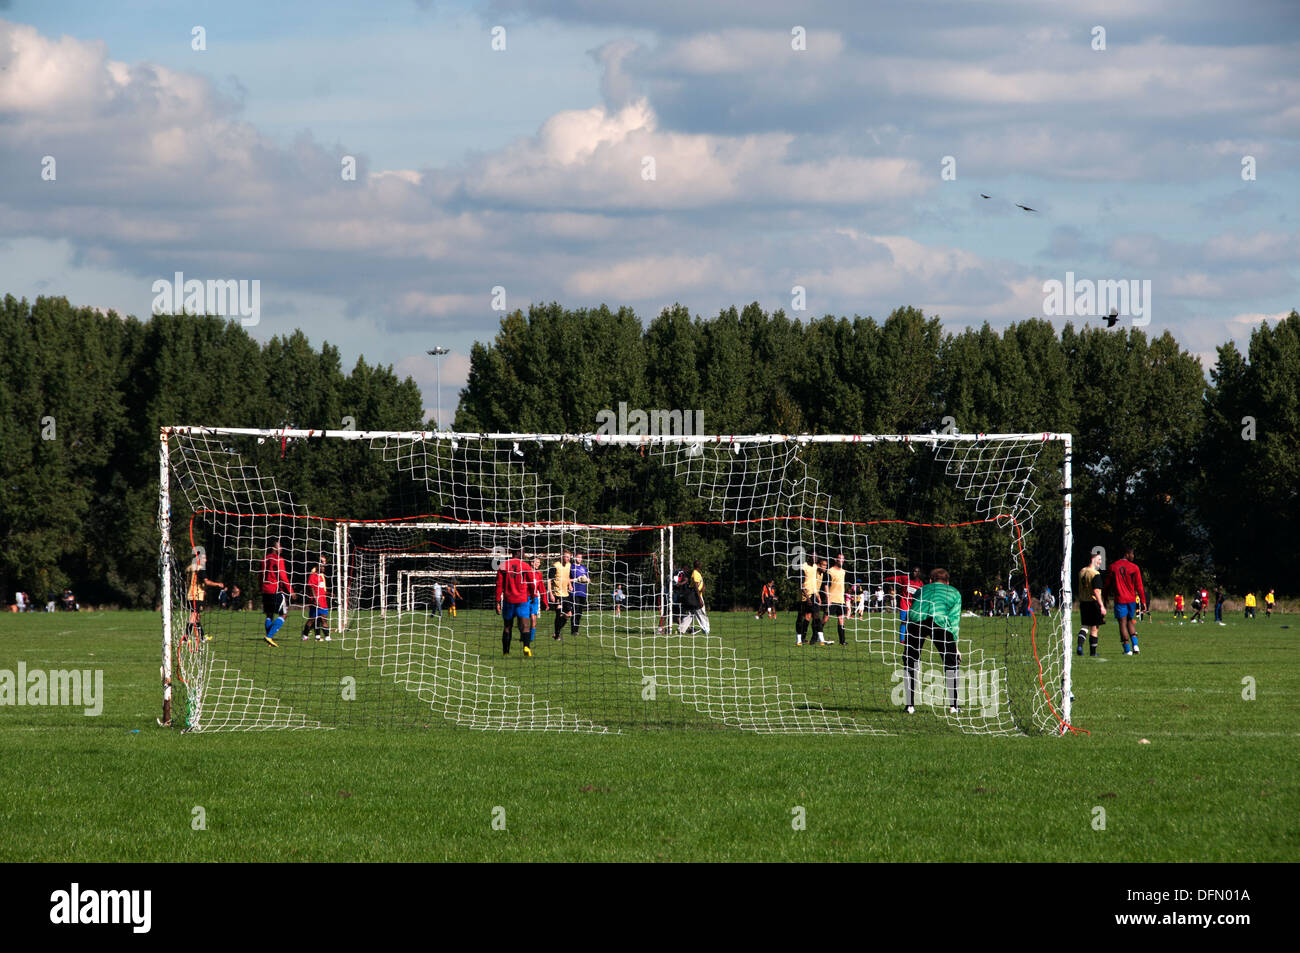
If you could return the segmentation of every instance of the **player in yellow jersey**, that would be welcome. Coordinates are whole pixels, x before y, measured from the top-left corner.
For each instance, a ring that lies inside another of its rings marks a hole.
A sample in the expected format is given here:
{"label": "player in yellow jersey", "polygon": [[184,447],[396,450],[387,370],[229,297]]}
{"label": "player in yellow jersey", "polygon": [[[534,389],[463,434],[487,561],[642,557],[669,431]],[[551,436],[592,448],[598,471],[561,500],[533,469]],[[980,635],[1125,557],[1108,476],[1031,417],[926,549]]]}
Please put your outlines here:
{"label": "player in yellow jersey", "polygon": [[553,639],[562,642],[562,631],[566,620],[573,617],[571,551],[565,550],[562,555],[551,567],[549,585],[549,593],[550,599],[555,608],[555,615]]}
{"label": "player in yellow jersey", "polygon": [[807,641],[811,644],[815,635],[817,643],[825,645],[823,630],[824,621],[822,600],[823,574],[826,564],[826,559],[811,558],[802,566],[801,601],[796,621],[796,645],[803,645],[811,622],[812,632]]}
{"label": "player in yellow jersey", "polygon": [[1254,620],[1256,611],[1256,598],[1253,592],[1249,592],[1245,598],[1245,609],[1244,618]]}
{"label": "player in yellow jersey", "polygon": [[1273,589],[1270,589],[1267,593],[1265,597],[1266,618],[1270,618],[1275,605],[1275,594]]}
{"label": "player in yellow jersey", "polygon": [[825,604],[830,617],[837,622],[839,645],[846,645],[845,619],[847,612],[845,579],[846,573],[844,566],[845,556],[841,554],[836,556],[834,565],[825,570]]}
{"label": "player in yellow jersey", "polygon": [[210,587],[221,589],[225,588],[223,583],[207,578],[206,567],[206,554],[200,550],[195,556],[187,568],[187,585],[186,598],[189,616],[186,628],[186,638],[192,635],[196,641],[210,641],[211,637],[204,633],[201,617],[206,598],[206,589]]}

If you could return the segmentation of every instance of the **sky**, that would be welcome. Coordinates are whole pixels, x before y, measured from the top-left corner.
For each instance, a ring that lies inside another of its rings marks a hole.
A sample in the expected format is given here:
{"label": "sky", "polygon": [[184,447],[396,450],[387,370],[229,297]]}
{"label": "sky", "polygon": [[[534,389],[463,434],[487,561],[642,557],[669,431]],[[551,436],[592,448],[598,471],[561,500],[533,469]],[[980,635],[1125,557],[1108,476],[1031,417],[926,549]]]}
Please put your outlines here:
{"label": "sky", "polygon": [[[556,300],[567,307],[631,306],[645,321],[677,302],[704,318],[752,302],[809,320],[827,314],[878,318],[909,304],[941,318],[948,330],[1045,316],[1055,324],[1099,322],[1099,315],[1051,315],[1046,282],[1135,281],[1150,290],[1145,314],[1121,315],[1154,336],[1167,330],[1210,367],[1217,347],[1299,307],[1300,5],[1289,0],[1138,0],[868,3],[758,0],[387,0],[299,3],[0,0],[0,294],[66,296],[71,302],[144,317],[157,307],[155,282],[172,278],[258,281],[261,300],[249,332],[262,341],[297,330],[341,348],[346,371],[361,356],[416,379],[430,414],[450,420],[475,341],[491,341],[505,310]],[[439,367],[426,350],[449,348]]]}

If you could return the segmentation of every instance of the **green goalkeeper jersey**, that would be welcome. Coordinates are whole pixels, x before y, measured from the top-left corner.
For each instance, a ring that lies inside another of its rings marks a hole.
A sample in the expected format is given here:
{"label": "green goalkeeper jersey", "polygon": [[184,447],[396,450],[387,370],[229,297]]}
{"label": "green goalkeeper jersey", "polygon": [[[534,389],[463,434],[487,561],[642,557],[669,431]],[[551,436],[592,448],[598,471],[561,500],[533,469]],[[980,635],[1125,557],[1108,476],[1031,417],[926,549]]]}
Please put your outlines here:
{"label": "green goalkeeper jersey", "polygon": [[951,633],[954,637],[958,635],[961,611],[961,597],[959,591],[950,585],[942,583],[928,583],[921,588],[909,614],[908,621],[921,621],[931,617],[935,624]]}

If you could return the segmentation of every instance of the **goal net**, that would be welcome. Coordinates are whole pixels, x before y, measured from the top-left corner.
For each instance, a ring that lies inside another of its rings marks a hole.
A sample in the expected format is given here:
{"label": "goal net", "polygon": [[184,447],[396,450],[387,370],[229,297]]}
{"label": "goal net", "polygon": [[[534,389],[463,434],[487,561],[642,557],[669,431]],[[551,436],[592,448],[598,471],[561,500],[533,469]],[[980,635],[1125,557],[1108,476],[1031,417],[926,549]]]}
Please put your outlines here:
{"label": "goal net", "polygon": [[[164,719],[195,731],[378,725],[598,732],[672,728],[731,728],[763,732],[901,732],[1038,733],[1070,730],[1069,435],[637,436],[273,430],[175,427],[162,431],[160,516],[164,565]],[[497,590],[498,570],[518,553],[537,571],[539,603],[505,631]],[[939,588],[921,590],[937,569],[945,572],[960,607]]]}

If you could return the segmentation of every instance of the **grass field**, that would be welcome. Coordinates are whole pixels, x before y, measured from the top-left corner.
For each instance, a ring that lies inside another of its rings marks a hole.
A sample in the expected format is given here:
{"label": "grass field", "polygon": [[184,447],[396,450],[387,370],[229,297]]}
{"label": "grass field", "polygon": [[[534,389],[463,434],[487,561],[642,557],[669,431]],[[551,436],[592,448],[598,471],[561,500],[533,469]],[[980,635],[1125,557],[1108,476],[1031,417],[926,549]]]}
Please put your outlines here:
{"label": "grass field", "polygon": [[[1214,861],[1295,860],[1300,843],[1300,626],[1295,615],[1196,627],[1157,621],[1141,626],[1142,655],[1128,659],[1104,644],[1105,660],[1077,659],[1075,722],[1092,733],[1082,737],[979,737],[920,730],[889,737],[756,735],[726,730],[629,731],[619,735],[485,733],[435,725],[428,729],[186,734],[158,728],[158,616],[150,612],[0,616],[0,669],[103,669],[106,698],[98,718],[71,707],[0,707],[0,861],[259,860],[881,860]],[[1247,676],[1255,681],[1255,700],[1242,698]],[[206,830],[194,830],[195,808],[203,808]],[[492,828],[496,808],[504,809],[504,831]],[[1097,807],[1105,810],[1105,830],[1095,829]],[[804,830],[795,830],[796,808],[803,808]]]}

